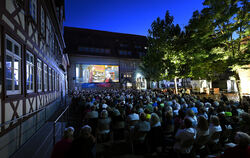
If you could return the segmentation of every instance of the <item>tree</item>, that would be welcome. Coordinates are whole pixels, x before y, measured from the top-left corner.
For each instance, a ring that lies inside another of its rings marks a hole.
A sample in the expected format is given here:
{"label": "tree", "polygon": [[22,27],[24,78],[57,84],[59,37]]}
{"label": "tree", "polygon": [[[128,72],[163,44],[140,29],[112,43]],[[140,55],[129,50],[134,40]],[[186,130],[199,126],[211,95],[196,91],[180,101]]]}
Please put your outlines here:
{"label": "tree", "polygon": [[157,76],[155,76],[157,81],[164,79],[175,79],[173,78],[184,76],[187,66],[184,54],[181,51],[181,49],[179,49],[180,45],[180,40],[183,36],[184,34],[178,24],[176,25],[173,24],[173,20],[174,20],[173,16],[170,16],[169,11],[167,11],[164,19],[160,19],[159,17],[152,23],[151,27],[148,32],[149,32],[148,40],[149,42],[149,47],[147,56],[143,59],[143,63],[150,63],[151,66],[154,67],[155,72]]}
{"label": "tree", "polygon": [[[239,93],[239,97],[241,100],[241,93],[239,76],[238,71],[240,69],[245,67],[243,66],[250,64],[249,45],[248,38],[249,40],[249,12],[248,14],[249,6],[247,0],[205,0],[203,4],[206,7],[199,13],[198,11],[194,12],[193,16],[186,28],[187,40],[189,40],[189,47],[184,48],[193,55],[192,62],[193,64],[191,70],[192,75],[197,76],[211,77],[212,78],[218,74],[224,72],[229,69],[233,72],[237,85]],[[206,76],[204,72],[208,72]],[[205,64],[201,66],[200,63]]]}
{"label": "tree", "polygon": [[157,52],[151,49],[154,49],[150,47],[149,49],[148,47],[148,52],[146,54],[142,59],[142,63],[139,66],[139,71],[145,78],[147,82],[147,87],[150,88],[150,82],[153,80],[159,81],[159,77],[162,71],[162,62],[161,58],[162,54],[160,52],[156,53]]}

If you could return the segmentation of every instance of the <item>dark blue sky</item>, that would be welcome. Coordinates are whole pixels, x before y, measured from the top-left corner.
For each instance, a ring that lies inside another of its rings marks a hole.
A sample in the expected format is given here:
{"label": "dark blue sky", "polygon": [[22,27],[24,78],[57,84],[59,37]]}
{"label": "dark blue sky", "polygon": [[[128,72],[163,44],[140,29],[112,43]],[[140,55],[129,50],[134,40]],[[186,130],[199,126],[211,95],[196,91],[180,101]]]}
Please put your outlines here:
{"label": "dark blue sky", "polygon": [[169,10],[171,15],[174,16],[174,23],[179,24],[182,28],[187,25],[189,20],[192,16],[193,11],[202,9],[202,4],[203,0],[66,0],[66,20],[64,24],[66,26],[68,26],[84,28],[116,32],[134,34],[143,35],[147,35],[151,24],[158,16],[164,18],[167,9]]}

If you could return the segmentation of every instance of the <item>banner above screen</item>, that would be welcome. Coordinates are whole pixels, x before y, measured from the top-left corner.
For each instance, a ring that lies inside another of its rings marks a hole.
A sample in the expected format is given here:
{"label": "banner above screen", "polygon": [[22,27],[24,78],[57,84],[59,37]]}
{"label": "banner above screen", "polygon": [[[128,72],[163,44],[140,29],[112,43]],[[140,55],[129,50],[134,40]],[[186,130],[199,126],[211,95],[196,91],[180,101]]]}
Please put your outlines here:
{"label": "banner above screen", "polygon": [[76,64],[76,83],[106,83],[119,82],[119,66],[115,65],[92,65],[80,64]]}

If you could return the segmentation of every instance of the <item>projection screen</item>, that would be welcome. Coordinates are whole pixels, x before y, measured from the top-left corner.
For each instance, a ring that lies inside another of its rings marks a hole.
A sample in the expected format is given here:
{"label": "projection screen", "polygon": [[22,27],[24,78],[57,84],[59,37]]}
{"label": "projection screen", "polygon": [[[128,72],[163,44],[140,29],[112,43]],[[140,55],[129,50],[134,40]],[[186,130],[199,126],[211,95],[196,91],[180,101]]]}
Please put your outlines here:
{"label": "projection screen", "polygon": [[94,65],[80,64],[76,64],[76,83],[105,83],[119,82],[119,66],[117,65]]}

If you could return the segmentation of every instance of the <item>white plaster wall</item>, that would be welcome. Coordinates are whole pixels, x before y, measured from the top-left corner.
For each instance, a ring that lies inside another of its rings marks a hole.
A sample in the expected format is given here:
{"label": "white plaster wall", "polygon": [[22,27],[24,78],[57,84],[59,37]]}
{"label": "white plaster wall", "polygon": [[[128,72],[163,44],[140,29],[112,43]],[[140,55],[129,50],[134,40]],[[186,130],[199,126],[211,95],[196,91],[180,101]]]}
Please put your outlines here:
{"label": "white plaster wall", "polygon": [[241,89],[243,94],[250,94],[250,65],[249,65],[245,67],[249,68],[247,69],[241,69],[239,70],[239,74],[241,82]]}
{"label": "white plaster wall", "polygon": [[14,12],[15,11],[15,7],[13,2],[15,1],[13,0],[5,0],[6,5],[6,9],[10,14]]}
{"label": "white plaster wall", "polygon": [[[5,103],[5,121],[7,121],[11,120],[13,114],[13,110],[10,104],[11,103]],[[23,101],[21,100],[20,99],[19,104],[17,110],[18,115],[21,116],[22,116],[23,112],[22,109]],[[17,101],[14,101],[13,103],[16,107],[17,105],[16,106],[17,102]]]}

